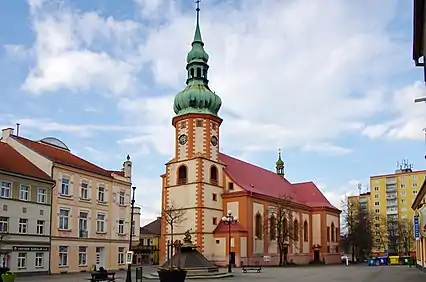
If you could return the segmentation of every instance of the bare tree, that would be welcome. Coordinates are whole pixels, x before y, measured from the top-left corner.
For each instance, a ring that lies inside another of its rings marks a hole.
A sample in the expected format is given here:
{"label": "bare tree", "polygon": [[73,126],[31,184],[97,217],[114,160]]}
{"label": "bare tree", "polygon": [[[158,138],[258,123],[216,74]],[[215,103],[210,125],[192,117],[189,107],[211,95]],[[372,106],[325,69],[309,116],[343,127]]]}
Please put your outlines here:
{"label": "bare tree", "polygon": [[373,233],[374,247],[378,249],[388,249],[389,245],[390,234],[388,234],[389,228],[393,225],[389,225],[386,216],[375,214],[373,220]]}
{"label": "bare tree", "polygon": [[400,253],[402,251],[406,253],[406,255],[410,255],[411,252],[415,250],[414,223],[407,219],[400,219],[398,222],[398,237],[399,249]]}
{"label": "bare tree", "polygon": [[291,208],[293,205],[293,197],[288,195],[283,195],[277,199],[275,209],[272,214],[265,217],[266,223],[264,226],[266,230],[265,234],[268,234],[270,243],[275,241],[277,245],[279,253],[279,266],[283,265],[287,263],[288,246],[291,245],[296,249],[300,249],[298,244],[303,238],[303,222],[299,222],[299,218],[294,218],[293,213],[295,210]]}
{"label": "bare tree", "polygon": [[[163,207],[162,214],[162,216],[166,222],[169,226],[170,227],[171,243],[174,244],[174,228],[186,220],[185,213],[186,215],[186,210],[179,206],[173,201],[169,201],[171,202],[167,204]],[[173,248],[171,248],[171,258],[173,255]]]}

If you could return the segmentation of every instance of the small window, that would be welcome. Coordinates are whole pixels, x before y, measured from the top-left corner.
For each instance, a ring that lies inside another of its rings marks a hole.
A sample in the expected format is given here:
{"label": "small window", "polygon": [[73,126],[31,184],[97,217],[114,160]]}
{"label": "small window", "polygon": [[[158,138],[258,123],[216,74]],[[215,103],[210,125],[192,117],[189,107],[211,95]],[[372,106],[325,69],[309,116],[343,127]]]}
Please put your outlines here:
{"label": "small window", "polygon": [[217,225],[217,218],[215,217],[212,218],[212,223],[213,225]]}
{"label": "small window", "polygon": [[202,77],[201,73],[202,74],[201,68],[197,68],[197,77],[200,78]]}
{"label": "small window", "polygon": [[180,128],[183,129],[187,128],[186,127],[186,121],[182,121],[180,124]]}
{"label": "small window", "polygon": [[375,202],[374,204],[375,206],[379,206],[380,204],[380,202]]}
{"label": "small window", "polygon": [[196,122],[196,126],[199,127],[203,127],[203,120],[197,120]]}
{"label": "small window", "polygon": [[192,67],[190,70],[190,78],[193,78],[194,76],[194,70]]}
{"label": "small window", "polygon": [[231,182],[229,182],[228,185],[228,190],[233,190],[234,188],[234,184]]}
{"label": "small window", "polygon": [[216,123],[212,123],[212,128],[213,130],[217,130],[217,124]]}
{"label": "small window", "polygon": [[376,214],[377,213],[380,213],[380,210],[379,209],[375,209]]}
{"label": "small window", "polygon": [[178,185],[186,184],[187,182],[187,170],[186,166],[182,165],[178,168]]}
{"label": "small window", "polygon": [[218,194],[214,193],[212,195],[212,201],[215,201],[216,203],[217,199],[217,195]]}
{"label": "small window", "polygon": [[220,244],[220,240],[216,240],[216,244]]}
{"label": "small window", "polygon": [[379,198],[379,195],[377,194],[375,194],[375,198]]}

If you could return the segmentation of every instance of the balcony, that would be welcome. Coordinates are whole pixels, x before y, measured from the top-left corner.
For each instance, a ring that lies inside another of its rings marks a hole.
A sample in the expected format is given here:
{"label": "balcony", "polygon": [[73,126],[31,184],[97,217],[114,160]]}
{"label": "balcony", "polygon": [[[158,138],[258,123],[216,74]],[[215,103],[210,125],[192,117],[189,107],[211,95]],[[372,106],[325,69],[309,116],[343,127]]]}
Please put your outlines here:
{"label": "balcony", "polygon": [[397,192],[397,186],[395,185],[390,185],[386,187],[386,193],[393,193]]}
{"label": "balcony", "polygon": [[88,238],[88,231],[86,230],[80,230],[79,233],[79,238]]}
{"label": "balcony", "polygon": [[389,208],[398,207],[397,201],[393,200],[388,200],[387,203],[387,207]]}
{"label": "balcony", "polygon": [[393,209],[387,209],[386,214],[389,215],[394,215],[398,214],[398,210],[395,208],[391,208]]}
{"label": "balcony", "polygon": [[159,251],[157,247],[158,246],[152,245],[140,245],[140,244],[138,245],[133,247],[132,250],[133,251],[137,253],[140,253],[151,254],[155,252]]}
{"label": "balcony", "polygon": [[388,193],[387,197],[386,195],[386,200],[397,200],[397,194],[395,193],[391,193],[393,194]]}
{"label": "balcony", "polygon": [[396,181],[396,177],[392,177],[390,178],[386,178],[386,185],[389,185],[396,184],[397,180]]}

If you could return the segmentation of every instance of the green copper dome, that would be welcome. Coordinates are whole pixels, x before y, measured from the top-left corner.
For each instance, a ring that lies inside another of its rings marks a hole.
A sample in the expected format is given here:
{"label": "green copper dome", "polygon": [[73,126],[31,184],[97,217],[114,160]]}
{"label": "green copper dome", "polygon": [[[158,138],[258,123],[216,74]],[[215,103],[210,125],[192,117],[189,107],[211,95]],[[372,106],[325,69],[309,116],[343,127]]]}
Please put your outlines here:
{"label": "green copper dome", "polygon": [[199,9],[197,6],[197,19],[195,33],[191,49],[187,56],[187,75],[186,88],[176,95],[174,101],[174,111],[177,116],[194,113],[218,115],[222,103],[220,97],[209,89],[207,76],[209,67],[207,63],[209,59],[209,56],[204,49],[204,44],[202,40],[199,24]]}
{"label": "green copper dome", "polygon": [[284,163],[281,157],[281,152],[279,152],[279,154],[278,159],[276,163],[276,167],[283,167],[284,165]]}

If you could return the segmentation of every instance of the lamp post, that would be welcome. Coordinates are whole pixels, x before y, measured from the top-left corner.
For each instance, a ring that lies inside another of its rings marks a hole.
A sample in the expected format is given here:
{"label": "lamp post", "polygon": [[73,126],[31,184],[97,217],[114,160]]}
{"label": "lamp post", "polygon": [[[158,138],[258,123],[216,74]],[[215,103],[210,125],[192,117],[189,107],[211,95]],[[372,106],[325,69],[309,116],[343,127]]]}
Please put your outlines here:
{"label": "lamp post", "polygon": [[233,216],[231,210],[228,210],[227,216],[222,217],[222,222],[226,225],[228,225],[228,250],[229,248],[228,255],[228,273],[230,273],[232,272],[231,259],[231,226],[232,224],[236,224],[238,222],[238,218]]}
{"label": "lamp post", "polygon": [[[133,193],[132,191],[131,210],[130,231],[129,250],[129,252],[132,248],[132,242],[134,230],[134,226],[135,227],[133,223],[134,213],[135,195],[136,186],[135,188],[134,186],[132,187]],[[127,269],[126,278],[126,282],[131,282],[132,280],[131,273],[131,269],[132,265],[133,264],[129,263]]]}

